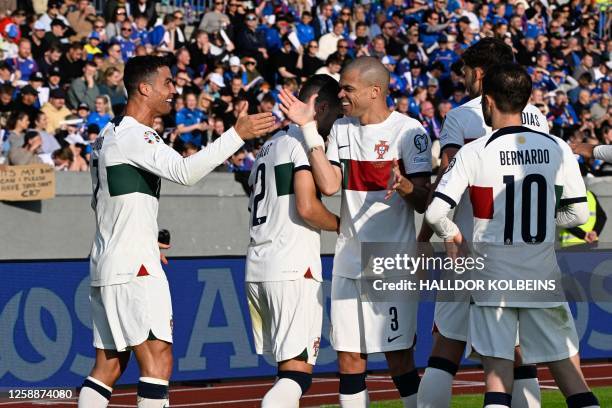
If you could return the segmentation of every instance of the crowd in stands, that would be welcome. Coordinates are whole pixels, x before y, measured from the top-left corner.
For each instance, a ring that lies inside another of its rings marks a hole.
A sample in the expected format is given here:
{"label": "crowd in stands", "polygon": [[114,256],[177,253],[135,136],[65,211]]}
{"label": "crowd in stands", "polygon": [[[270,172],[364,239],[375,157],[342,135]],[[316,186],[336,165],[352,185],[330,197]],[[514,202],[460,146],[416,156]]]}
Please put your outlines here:
{"label": "crowd in stands", "polygon": [[[59,170],[86,171],[89,165],[90,143],[113,117],[121,114],[127,98],[122,79],[125,62],[133,56],[149,54],[169,56],[178,94],[172,114],[155,119],[154,129],[183,156],[192,155],[235,123],[237,107],[248,102],[250,112],[274,112],[278,129],[288,124],[279,108],[278,92],[284,88],[296,93],[301,83],[312,74],[323,73],[339,79],[342,66],[363,55],[378,57],[391,73],[388,106],[421,121],[435,146],[447,112],[468,100],[460,60],[463,50],[483,37],[497,36],[514,48],[517,61],[526,67],[534,82],[532,101],[547,117],[552,132],[566,140],[612,144],[610,93],[612,45],[609,14],[605,1],[573,0],[350,0],[313,3],[309,0],[276,0],[268,1],[214,0],[203,10],[188,6],[162,11],[158,2],[147,0],[108,0],[98,12],[88,0],[2,0],[8,8],[0,8],[0,160],[4,164],[50,163]],[[223,169],[239,173],[248,171],[262,140],[258,140],[230,158]],[[608,175],[612,169],[596,161],[581,163],[586,175]]]}

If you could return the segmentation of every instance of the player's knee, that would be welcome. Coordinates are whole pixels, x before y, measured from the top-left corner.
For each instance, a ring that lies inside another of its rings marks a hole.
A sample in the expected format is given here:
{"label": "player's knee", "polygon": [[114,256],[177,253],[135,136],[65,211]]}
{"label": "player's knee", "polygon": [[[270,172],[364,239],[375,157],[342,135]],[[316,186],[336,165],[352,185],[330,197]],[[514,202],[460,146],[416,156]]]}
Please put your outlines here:
{"label": "player's knee", "polygon": [[171,348],[162,350],[154,356],[149,363],[142,367],[141,368],[141,376],[168,380],[171,376],[173,363],[173,358]]}
{"label": "player's knee", "polygon": [[390,373],[392,376],[396,376],[406,372],[414,369],[414,364],[413,353],[412,349],[404,349],[406,350],[401,350],[386,352],[385,355]]}
{"label": "player's knee", "polygon": [[289,379],[297,383],[300,387],[302,391],[302,395],[306,393],[310,387],[312,383],[312,374],[298,371],[293,371],[283,370],[278,372],[277,377],[280,379],[284,378]]}
{"label": "player's knee", "polygon": [[365,371],[366,361],[362,354],[358,353],[346,352],[339,352],[338,355],[338,361],[339,367],[341,372],[350,373],[359,373]]}
{"label": "player's knee", "polygon": [[434,333],[434,344],[432,350],[432,356],[440,357],[453,362],[458,365],[460,362],[465,349],[466,343],[463,341],[448,338],[444,336],[440,333]]}
{"label": "player's knee", "polygon": [[112,387],[115,383],[120,377],[123,371],[118,361],[114,360],[104,362],[96,361],[96,362],[91,372],[90,376],[95,378],[108,385]]}

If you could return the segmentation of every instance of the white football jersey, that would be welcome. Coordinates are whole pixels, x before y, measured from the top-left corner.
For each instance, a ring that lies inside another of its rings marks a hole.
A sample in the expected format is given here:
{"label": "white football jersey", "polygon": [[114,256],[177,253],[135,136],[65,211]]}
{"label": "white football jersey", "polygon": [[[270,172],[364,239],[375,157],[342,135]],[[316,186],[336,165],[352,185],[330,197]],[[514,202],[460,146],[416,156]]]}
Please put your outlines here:
{"label": "white football jersey", "polygon": [[476,248],[485,248],[478,243],[487,243],[486,277],[494,279],[532,279],[554,275],[558,270],[554,249],[556,209],[569,204],[586,201],[586,190],[578,165],[570,148],[562,139],[534,131],[522,126],[513,126],[497,130],[492,135],[481,138],[464,146],[451,161],[434,194],[455,207],[467,188],[472,203],[474,220],[473,239]]}
{"label": "white football jersey", "polygon": [[129,282],[143,267],[148,274],[165,278],[161,265],[158,244],[158,227],[157,220],[161,181],[161,177],[182,184],[187,184],[200,178],[220,164],[243,144],[233,127],[202,151],[186,159],[162,141],[161,137],[151,128],[140,123],[130,116],[116,118],[105,126],[93,145],[91,170],[93,193],[92,204],[96,217],[96,232],[90,256],[91,286],[102,286]]}
{"label": "white football jersey", "polygon": [[361,242],[416,242],[414,219],[414,209],[395,193],[388,201],[384,199],[390,178],[393,159],[397,159],[404,174],[409,177],[422,176],[430,176],[432,169],[431,144],[428,135],[419,122],[398,112],[392,112],[385,122],[362,126],[357,118],[341,118],[334,123],[328,141],[327,156],[331,163],[340,167],[342,171],[342,188],[340,233],[336,244],[333,271],[335,275],[356,279],[361,276]]}
{"label": "white football jersey", "polygon": [[[492,129],[485,124],[482,110],[481,101],[482,97],[479,96],[453,109],[447,113],[440,135],[440,145],[442,150],[447,147],[454,147],[459,149],[466,144],[483,136],[491,134]],[[467,193],[461,200],[454,213],[454,220],[468,241],[471,241],[471,233],[473,225],[473,216],[469,199]],[[528,104],[522,112],[522,122],[524,126],[536,131],[548,134],[549,130],[547,119],[535,106]]]}
{"label": "white football jersey", "polygon": [[302,143],[303,137],[300,128],[292,124],[287,130],[279,131],[263,145],[253,165],[249,180],[252,190],[249,203],[249,212],[250,243],[247,251],[246,270],[246,282],[254,282],[295,280],[309,272],[315,280],[321,281],[320,238],[320,231],[309,226],[298,214],[294,194],[294,173],[303,170],[311,171],[307,155]]}

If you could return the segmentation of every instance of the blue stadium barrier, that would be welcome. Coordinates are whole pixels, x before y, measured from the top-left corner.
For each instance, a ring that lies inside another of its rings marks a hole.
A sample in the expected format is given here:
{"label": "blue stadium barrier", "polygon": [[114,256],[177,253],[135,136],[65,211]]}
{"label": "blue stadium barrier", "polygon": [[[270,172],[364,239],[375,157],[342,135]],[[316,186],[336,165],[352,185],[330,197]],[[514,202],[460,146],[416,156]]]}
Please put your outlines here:
{"label": "blue stadium barrier", "polygon": [[[2,262],[0,268],[3,283],[0,290],[0,387],[15,386],[78,387],[93,365],[92,335],[89,311],[88,260],[48,261]],[[243,257],[231,258],[214,258],[172,259],[166,269],[173,297],[175,342],[174,347],[175,362],[173,380],[205,380],[268,376],[272,376],[276,373],[274,361],[255,355],[252,341],[250,323],[243,282],[245,261]],[[581,354],[584,359],[609,358],[612,354],[612,303],[579,303],[572,306],[581,343]],[[326,307],[323,335],[316,373],[336,372],[335,354],[328,343],[329,323],[329,300],[332,257],[327,255],[323,260],[325,281]],[[432,303],[422,303],[420,309],[416,361],[419,367],[425,366],[431,346]],[[569,263],[591,267],[598,264],[604,265],[610,257],[606,254],[569,253]],[[124,384],[137,382],[137,367],[134,360],[121,380]],[[368,366],[373,370],[386,368],[382,355],[374,355]]]}

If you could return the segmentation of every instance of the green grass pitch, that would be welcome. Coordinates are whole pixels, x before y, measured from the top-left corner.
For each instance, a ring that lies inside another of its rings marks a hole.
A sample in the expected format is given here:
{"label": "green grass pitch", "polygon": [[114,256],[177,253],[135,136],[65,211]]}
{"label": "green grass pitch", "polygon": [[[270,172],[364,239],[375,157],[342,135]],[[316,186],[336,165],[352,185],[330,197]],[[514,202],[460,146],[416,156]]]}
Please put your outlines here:
{"label": "green grass pitch", "polygon": [[[459,395],[453,396],[451,408],[475,408],[482,407],[484,397],[480,394],[476,395],[468,394],[466,395]],[[555,390],[542,390],[542,408],[566,408],[565,400],[560,392]],[[597,387],[592,390],[598,398],[601,407],[612,407],[612,387]],[[403,408],[401,401],[380,401],[371,403],[371,408]],[[337,405],[331,405],[325,407],[337,407]]]}

